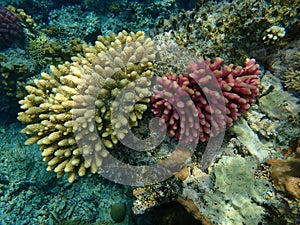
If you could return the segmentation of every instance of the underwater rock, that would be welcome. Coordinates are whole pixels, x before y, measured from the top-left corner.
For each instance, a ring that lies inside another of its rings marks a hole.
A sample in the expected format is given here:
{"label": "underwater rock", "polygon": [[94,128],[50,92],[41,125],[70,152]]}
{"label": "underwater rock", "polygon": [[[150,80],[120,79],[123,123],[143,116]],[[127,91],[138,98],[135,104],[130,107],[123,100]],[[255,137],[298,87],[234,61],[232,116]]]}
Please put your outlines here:
{"label": "underwater rock", "polygon": [[234,125],[231,129],[236,133],[237,137],[243,144],[247,149],[251,155],[255,156],[259,161],[259,162],[263,162],[267,160],[269,158],[271,149],[272,149],[272,145],[269,143],[264,143],[260,140],[258,136],[250,127],[247,122],[244,118],[240,118]]}
{"label": "underwater rock", "polygon": [[255,177],[256,163],[256,159],[252,157],[245,157],[237,156],[223,156],[219,161],[209,168],[209,174],[205,174],[195,167],[190,167],[188,175],[183,182],[183,189],[181,194],[180,192],[181,201],[192,201],[193,204],[184,204],[190,211],[194,213],[195,217],[203,222],[203,224],[224,224],[228,225],[245,224],[257,224],[262,221],[263,216],[265,212],[262,205],[268,200],[271,203],[270,196],[274,196],[270,182],[263,178]]}
{"label": "underwater rock", "polygon": [[271,174],[274,181],[274,185],[277,190],[285,192],[289,194],[296,199],[300,199],[300,136],[296,140],[291,143],[288,154],[287,158],[283,159],[272,159],[268,160],[268,163],[271,164]]}
{"label": "underwater rock", "polygon": [[260,109],[264,112],[271,118],[285,121],[290,120],[294,118],[296,118],[300,111],[300,107],[297,103],[299,99],[298,99],[288,92],[287,92],[280,90],[275,90],[268,94],[269,95],[264,96],[259,99]]}
{"label": "underwater rock", "polygon": [[116,222],[118,223],[123,221],[125,219],[126,215],[126,208],[127,208],[125,203],[116,203],[112,205],[111,208],[110,214],[112,219]]}

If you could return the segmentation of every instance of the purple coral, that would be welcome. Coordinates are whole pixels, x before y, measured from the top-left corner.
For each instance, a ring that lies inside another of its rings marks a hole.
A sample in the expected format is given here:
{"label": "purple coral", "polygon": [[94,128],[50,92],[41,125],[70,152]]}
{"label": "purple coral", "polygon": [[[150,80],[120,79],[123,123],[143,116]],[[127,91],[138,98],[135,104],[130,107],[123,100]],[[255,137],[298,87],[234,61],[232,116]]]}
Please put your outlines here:
{"label": "purple coral", "polygon": [[[176,139],[180,139],[190,143],[196,136],[201,141],[207,141],[210,135],[214,136],[223,131],[226,126],[231,126],[234,121],[251,106],[249,105],[254,102],[258,92],[258,87],[260,83],[259,75],[261,74],[258,63],[256,64],[254,59],[247,59],[245,67],[238,66],[234,67],[232,64],[223,66],[223,60],[217,57],[213,62],[209,59],[206,60],[202,59],[196,62],[192,62],[188,67],[188,72],[177,76],[169,73],[156,79],[161,88],[154,90],[154,96],[151,97],[152,111],[154,115],[161,118],[160,122],[166,124],[168,134]],[[213,103],[214,107],[210,107],[209,103]],[[226,106],[222,112],[222,104]],[[218,82],[212,82],[213,78]],[[189,98],[183,97],[185,94]],[[223,93],[221,97],[219,93]]]}
{"label": "purple coral", "polygon": [[5,48],[12,44],[16,39],[20,40],[23,34],[23,31],[21,26],[18,21],[17,17],[5,7],[0,6],[0,48]]}

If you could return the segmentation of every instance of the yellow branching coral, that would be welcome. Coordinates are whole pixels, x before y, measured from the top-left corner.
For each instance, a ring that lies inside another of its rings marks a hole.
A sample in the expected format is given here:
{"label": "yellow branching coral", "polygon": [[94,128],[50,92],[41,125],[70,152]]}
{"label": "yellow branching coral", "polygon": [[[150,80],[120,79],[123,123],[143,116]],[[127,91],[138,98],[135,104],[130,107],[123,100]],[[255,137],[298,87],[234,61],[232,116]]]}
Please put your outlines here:
{"label": "yellow branching coral", "polygon": [[[84,45],[84,54],[72,58],[72,62],[67,62],[56,67],[50,66],[51,74],[41,73],[41,79],[35,79],[33,84],[25,87],[29,93],[20,103],[23,110],[18,116],[19,121],[29,124],[21,131],[32,136],[26,141],[27,145],[37,143],[42,151],[42,155],[48,164],[48,170],[54,170],[59,178],[66,173],[69,181],[73,182],[77,175],[84,176],[89,167],[93,173],[97,172],[108,152],[106,148],[112,148],[120,139],[124,138],[127,131],[125,127],[137,126],[138,120],[146,110],[150,95],[150,78],[153,74],[152,69],[152,62],[155,58],[154,43],[150,38],[146,38],[144,33],[140,31],[136,33],[123,31],[118,34],[112,34],[105,37],[99,36],[94,46]],[[118,111],[120,106],[124,112],[129,114],[128,119],[122,114],[112,114]],[[133,104],[133,107],[124,107],[120,100]],[[122,93],[125,86],[129,91]],[[101,145],[96,141],[101,139]]]}

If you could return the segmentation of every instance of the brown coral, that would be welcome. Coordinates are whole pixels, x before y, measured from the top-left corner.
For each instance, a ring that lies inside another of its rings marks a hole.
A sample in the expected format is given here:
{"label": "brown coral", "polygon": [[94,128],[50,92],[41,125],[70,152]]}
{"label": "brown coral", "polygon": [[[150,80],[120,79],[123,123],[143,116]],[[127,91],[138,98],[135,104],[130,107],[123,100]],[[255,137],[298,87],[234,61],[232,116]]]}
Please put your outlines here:
{"label": "brown coral", "polygon": [[[108,152],[105,147],[112,148],[126,132],[125,126],[137,126],[137,120],[141,118],[143,113],[147,108],[146,104],[149,100],[148,82],[147,78],[152,76],[152,61],[155,57],[153,43],[150,38],[146,38],[144,32],[130,33],[123,31],[117,35],[113,34],[106,37],[99,36],[94,46],[84,45],[84,56],[79,55],[72,58],[72,62],[67,62],[56,67],[51,65],[51,74],[42,73],[40,79],[35,79],[33,85],[28,85],[26,88],[29,93],[24,99],[20,101],[21,107],[24,111],[19,113],[18,119],[23,122],[29,124],[21,131],[32,136],[26,141],[26,145],[37,143],[42,151],[42,155],[48,164],[48,170],[54,170],[59,178],[67,173],[69,182],[73,182],[77,174],[82,177],[89,167],[93,173],[97,172]],[[111,118],[111,112],[119,107],[119,101],[114,101],[124,86],[130,86],[131,94],[124,97],[125,101],[136,102],[133,108],[125,109],[126,113],[130,114],[128,120],[117,114],[115,119]],[[101,143],[97,143],[97,137],[101,139]],[[92,106],[92,109],[87,106]]]}
{"label": "brown coral", "polygon": [[272,165],[272,176],[275,181],[275,185],[276,189],[288,193],[294,197],[300,199],[300,172],[299,174],[300,168],[300,162],[299,160],[293,161],[285,161],[277,160],[273,159],[275,160],[271,160],[267,161]]}
{"label": "brown coral", "polygon": [[291,158],[283,160],[276,159],[268,160],[272,167],[271,173],[272,177],[274,180],[274,185],[277,190],[281,191],[286,192],[295,198],[300,199],[300,148],[297,143],[300,143],[300,139],[299,137],[296,141],[296,145],[295,147],[295,142],[293,142],[290,148],[289,152],[295,151],[295,154],[293,158]]}

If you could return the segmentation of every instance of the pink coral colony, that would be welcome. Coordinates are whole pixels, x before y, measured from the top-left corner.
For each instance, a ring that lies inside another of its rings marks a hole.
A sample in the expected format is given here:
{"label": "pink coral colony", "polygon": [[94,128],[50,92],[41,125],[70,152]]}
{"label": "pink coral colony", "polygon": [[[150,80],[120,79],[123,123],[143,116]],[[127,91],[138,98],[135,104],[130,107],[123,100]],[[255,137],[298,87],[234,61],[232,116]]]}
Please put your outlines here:
{"label": "pink coral colony", "polygon": [[[188,68],[188,72],[178,75],[168,73],[161,77],[157,77],[157,83],[160,86],[154,90],[154,96],[151,97],[152,111],[154,115],[160,117],[160,124],[166,124],[168,135],[177,139],[183,140],[189,142],[196,138],[202,142],[208,140],[210,135],[215,136],[227,126],[231,126],[234,121],[250,107],[250,104],[254,102],[257,95],[260,82],[259,76],[261,73],[259,66],[254,59],[247,59],[245,67],[229,65],[223,65],[224,61],[220,58],[216,58],[212,61],[209,59],[201,59],[196,62],[191,62]],[[209,106],[213,103],[213,107]]]}

